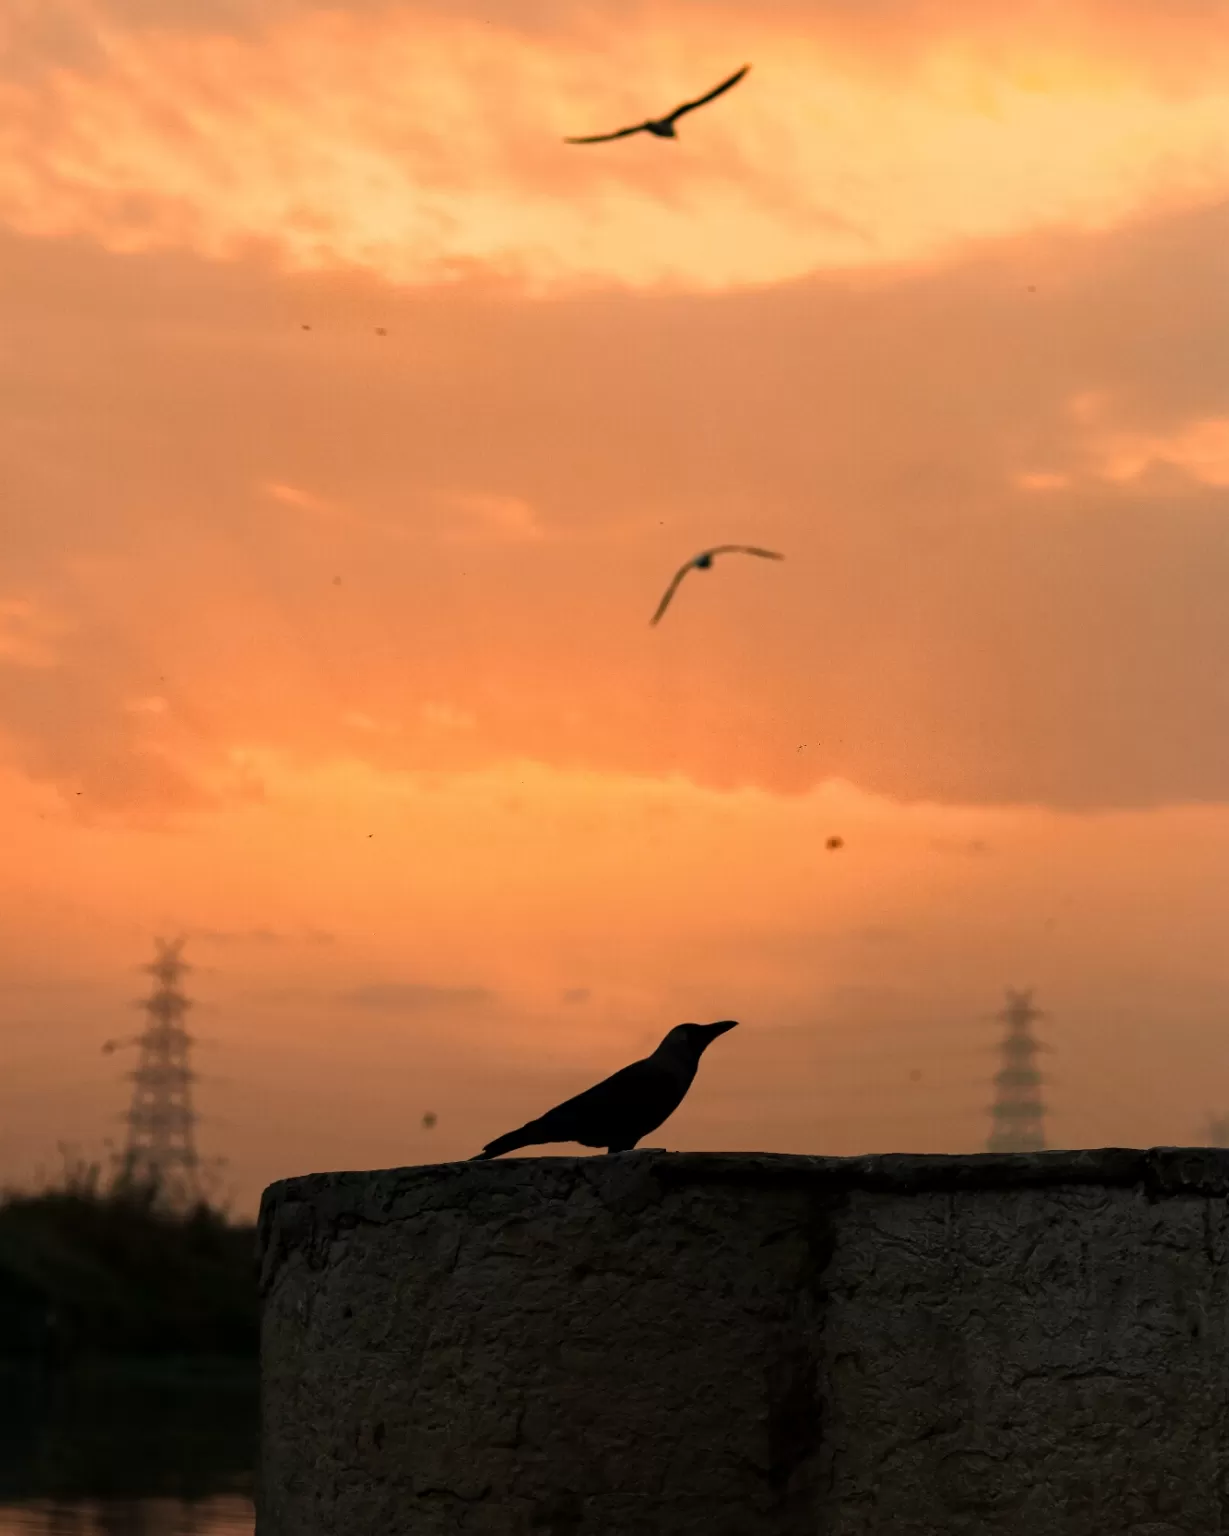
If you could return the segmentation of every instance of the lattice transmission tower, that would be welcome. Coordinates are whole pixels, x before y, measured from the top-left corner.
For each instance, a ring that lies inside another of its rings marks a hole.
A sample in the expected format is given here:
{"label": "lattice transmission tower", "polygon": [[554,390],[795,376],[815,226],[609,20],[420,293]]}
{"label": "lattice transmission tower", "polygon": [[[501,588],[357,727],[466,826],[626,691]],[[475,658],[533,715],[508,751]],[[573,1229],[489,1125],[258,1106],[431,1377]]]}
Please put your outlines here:
{"label": "lattice transmission tower", "polygon": [[156,940],[157,958],[144,968],[156,978],[153,993],[136,1004],[148,1012],[148,1027],[130,1042],[139,1048],[138,1065],[129,1075],[134,1085],[127,1115],[127,1138],[121,1166],[126,1182],[156,1191],[160,1202],[175,1209],[190,1209],[202,1199],[201,1168],[195,1144],[196,1115],[192,1098],[193,1073],[189,1056],[193,1040],[183,1023],[191,1003],[179,987],[182,977],[191,967],[180,957],[184,939]]}
{"label": "lattice transmission tower", "polygon": [[1000,1047],[1002,1064],[994,1079],[995,1099],[991,1108],[992,1128],[986,1148],[992,1152],[1027,1152],[1044,1150],[1044,1107],[1041,1092],[1042,1076],[1035,1061],[1043,1047],[1034,1034],[1031,1026],[1044,1015],[1032,1005],[1032,992],[1008,989],[1006,1008],[995,1017],[1006,1026]]}

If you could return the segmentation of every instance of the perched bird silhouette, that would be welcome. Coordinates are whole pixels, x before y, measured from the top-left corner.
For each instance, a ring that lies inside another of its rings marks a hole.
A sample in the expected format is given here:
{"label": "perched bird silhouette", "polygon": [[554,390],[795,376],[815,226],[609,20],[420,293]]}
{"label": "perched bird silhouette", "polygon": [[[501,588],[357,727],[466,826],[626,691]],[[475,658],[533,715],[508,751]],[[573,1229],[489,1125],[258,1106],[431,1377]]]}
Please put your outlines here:
{"label": "perched bird silhouette", "polygon": [[785,555],[772,551],[751,546],[723,545],[704,551],[683,565],[674,576],[650,622],[653,626],[659,622],[683,578],[691,569],[706,570],[711,568],[714,557],[722,553],[739,552],[764,558],[783,560]]}
{"label": "perched bird silhouette", "polygon": [[523,1126],[491,1141],[472,1160],[489,1159],[522,1147],[557,1142],[576,1142],[589,1147],[605,1147],[610,1154],[634,1148],[641,1138],[659,1127],[679,1106],[694,1078],[702,1053],[714,1039],[737,1026],[737,1021],[727,1020],[709,1024],[684,1023],[672,1029],[651,1055],[630,1065]]}
{"label": "perched bird silhouette", "polygon": [[653,119],[609,133],[582,137],[565,138],[565,143],[582,144],[605,142],[629,136],[643,131],[662,138],[672,139],[677,137],[674,124],[683,115],[713,100],[731,88],[745,76],[751,66],[747,64],[704,96],[682,104],[661,118]]}

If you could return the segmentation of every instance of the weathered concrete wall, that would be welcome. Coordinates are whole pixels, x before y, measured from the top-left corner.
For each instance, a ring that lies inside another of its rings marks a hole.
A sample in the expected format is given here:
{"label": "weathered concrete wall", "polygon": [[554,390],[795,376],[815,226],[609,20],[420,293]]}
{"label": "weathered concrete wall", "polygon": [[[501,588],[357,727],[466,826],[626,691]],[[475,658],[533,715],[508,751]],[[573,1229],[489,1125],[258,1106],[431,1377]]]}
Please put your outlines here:
{"label": "weathered concrete wall", "polygon": [[1164,1149],[1018,1156],[825,1158],[634,1153],[609,1158],[535,1159],[303,1177],[271,1186],[262,1205],[264,1449],[257,1536],[896,1536],[1201,1536],[1229,1531],[1229,1153]]}

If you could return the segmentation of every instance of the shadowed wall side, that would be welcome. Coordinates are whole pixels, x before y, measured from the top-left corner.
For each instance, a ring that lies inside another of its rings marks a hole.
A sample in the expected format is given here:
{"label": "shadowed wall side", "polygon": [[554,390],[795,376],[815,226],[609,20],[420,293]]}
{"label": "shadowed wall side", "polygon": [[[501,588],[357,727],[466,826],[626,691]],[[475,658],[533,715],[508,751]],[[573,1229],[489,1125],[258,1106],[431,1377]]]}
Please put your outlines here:
{"label": "shadowed wall side", "polygon": [[1229,1507],[1229,1368],[1225,1364],[1228,1153],[1164,1149],[998,1156],[834,1159],[757,1155],[639,1153],[306,1176],[269,1187],[261,1208],[264,1433],[258,1536],[443,1536],[651,1536],[843,1536],[1132,1531],[1189,1536],[1222,1531]]}

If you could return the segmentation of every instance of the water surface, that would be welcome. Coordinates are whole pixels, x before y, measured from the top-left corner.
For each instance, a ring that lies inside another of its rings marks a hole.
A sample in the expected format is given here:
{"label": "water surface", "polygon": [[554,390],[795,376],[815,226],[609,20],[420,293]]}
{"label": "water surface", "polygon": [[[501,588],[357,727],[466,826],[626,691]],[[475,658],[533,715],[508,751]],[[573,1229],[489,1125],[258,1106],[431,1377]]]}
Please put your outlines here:
{"label": "water surface", "polygon": [[0,1536],[252,1536],[258,1416],[255,1365],[218,1363],[212,1365],[112,1363],[46,1375],[0,1368]]}
{"label": "water surface", "polygon": [[162,1499],[38,1500],[0,1507],[0,1536],[252,1536],[255,1518],[249,1497],[233,1496],[191,1501]]}

